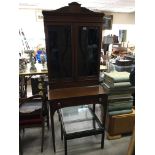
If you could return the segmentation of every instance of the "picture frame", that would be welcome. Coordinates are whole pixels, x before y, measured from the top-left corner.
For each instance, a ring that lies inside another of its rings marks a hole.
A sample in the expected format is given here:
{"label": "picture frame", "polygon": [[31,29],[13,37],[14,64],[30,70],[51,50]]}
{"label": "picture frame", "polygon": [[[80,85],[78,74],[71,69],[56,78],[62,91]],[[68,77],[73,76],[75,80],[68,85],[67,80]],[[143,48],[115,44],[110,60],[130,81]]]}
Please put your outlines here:
{"label": "picture frame", "polygon": [[103,18],[103,29],[106,30],[111,30],[112,28],[113,19],[113,15],[105,15]]}

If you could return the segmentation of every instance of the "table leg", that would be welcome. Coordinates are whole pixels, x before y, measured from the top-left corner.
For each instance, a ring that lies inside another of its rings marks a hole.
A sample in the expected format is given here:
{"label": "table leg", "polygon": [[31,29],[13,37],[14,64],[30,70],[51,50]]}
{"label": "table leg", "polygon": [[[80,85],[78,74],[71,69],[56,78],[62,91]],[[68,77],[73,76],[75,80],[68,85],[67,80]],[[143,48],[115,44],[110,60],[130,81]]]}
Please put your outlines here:
{"label": "table leg", "polygon": [[53,111],[51,106],[50,105],[50,109],[51,123],[52,134],[53,146],[54,152],[56,152],[55,141],[55,136],[54,123],[54,111]]}
{"label": "table leg", "polygon": [[93,104],[93,111],[95,114],[95,104]]}
{"label": "table leg", "polygon": [[106,118],[107,112],[107,106],[108,96],[106,96],[106,97],[102,99],[101,109],[102,108],[101,110],[102,114],[102,119],[103,117],[102,122],[102,123],[105,129]]}
{"label": "table leg", "polygon": [[105,132],[105,125],[106,121],[107,109],[107,102],[108,98],[106,95],[105,100],[102,98],[101,111],[102,115],[101,113],[102,118],[101,116],[102,120],[102,124],[104,128],[104,133],[102,135],[101,144],[101,148],[104,148],[104,144]]}

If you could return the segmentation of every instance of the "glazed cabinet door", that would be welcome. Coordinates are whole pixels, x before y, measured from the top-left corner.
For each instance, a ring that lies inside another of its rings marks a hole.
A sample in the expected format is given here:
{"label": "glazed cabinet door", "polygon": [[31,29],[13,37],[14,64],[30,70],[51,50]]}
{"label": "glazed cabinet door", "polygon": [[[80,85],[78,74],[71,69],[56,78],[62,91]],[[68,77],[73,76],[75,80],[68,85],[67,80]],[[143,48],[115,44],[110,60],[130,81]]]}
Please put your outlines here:
{"label": "glazed cabinet door", "polygon": [[100,46],[100,28],[99,26],[87,25],[78,25],[77,30],[78,41],[77,48],[77,76],[80,77],[88,77],[86,78],[93,77],[98,77],[99,72],[99,68]]}
{"label": "glazed cabinet door", "polygon": [[104,13],[94,12],[86,8],[82,7],[77,3],[73,2],[67,6],[60,8],[56,10],[44,10],[42,11],[44,19],[44,23],[46,42],[47,59],[48,67],[48,72],[49,84],[51,87],[51,89],[60,88],[87,86],[91,85],[95,85],[99,84],[99,74],[101,46],[102,29],[102,25]]}
{"label": "glazed cabinet door", "polygon": [[47,28],[47,39],[48,45],[47,49],[48,53],[48,62],[49,74],[50,78],[49,79],[57,80],[59,81],[67,79],[66,80],[72,79],[73,74],[72,69],[72,57],[71,38],[71,26],[67,25],[49,25]]}

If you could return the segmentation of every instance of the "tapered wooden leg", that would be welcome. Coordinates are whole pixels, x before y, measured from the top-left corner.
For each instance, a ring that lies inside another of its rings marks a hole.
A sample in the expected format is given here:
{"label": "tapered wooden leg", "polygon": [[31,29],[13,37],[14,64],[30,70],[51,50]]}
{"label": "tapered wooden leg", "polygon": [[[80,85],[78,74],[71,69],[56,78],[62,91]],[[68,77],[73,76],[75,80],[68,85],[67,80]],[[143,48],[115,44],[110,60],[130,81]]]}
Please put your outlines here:
{"label": "tapered wooden leg", "polygon": [[104,147],[104,135],[106,134],[102,134],[101,139],[101,149],[105,148]]}
{"label": "tapered wooden leg", "polygon": [[44,123],[43,121],[42,130],[42,135],[41,148],[41,152],[43,152],[44,139]]}
{"label": "tapered wooden leg", "polygon": [[47,109],[47,125],[49,131],[49,109]]}
{"label": "tapered wooden leg", "polygon": [[[105,132],[105,126],[106,120],[107,106],[107,102],[108,96],[106,96],[104,103],[104,105],[102,102],[101,107],[101,114],[102,118],[101,116],[102,120],[102,124],[104,129],[104,133],[102,135],[101,144],[101,148],[104,148],[104,144]],[[102,100],[103,100],[103,99],[102,98]]]}
{"label": "tapered wooden leg", "polygon": [[55,136],[54,123],[54,114],[53,113],[49,114],[51,115],[51,124],[52,134],[53,146],[54,152],[56,152],[55,141]]}
{"label": "tapered wooden leg", "polygon": [[19,151],[20,155],[23,155],[23,151],[21,138],[20,133],[19,134]]}

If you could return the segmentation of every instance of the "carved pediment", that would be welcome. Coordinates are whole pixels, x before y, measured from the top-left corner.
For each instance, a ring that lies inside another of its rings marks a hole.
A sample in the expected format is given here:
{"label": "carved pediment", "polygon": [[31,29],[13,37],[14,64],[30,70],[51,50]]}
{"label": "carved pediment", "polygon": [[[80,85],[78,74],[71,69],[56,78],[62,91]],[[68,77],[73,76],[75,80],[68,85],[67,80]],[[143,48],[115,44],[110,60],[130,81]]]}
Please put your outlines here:
{"label": "carved pediment", "polygon": [[[70,5],[62,7],[56,10],[48,11],[43,11],[43,13],[47,12],[65,14],[71,13],[84,14],[97,14],[99,13],[90,10],[84,7],[81,7],[81,4],[80,4],[76,2],[74,2],[70,3],[68,4]],[[103,12],[102,14],[104,14]]]}

